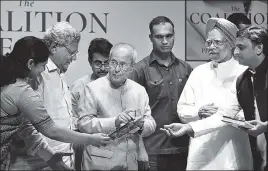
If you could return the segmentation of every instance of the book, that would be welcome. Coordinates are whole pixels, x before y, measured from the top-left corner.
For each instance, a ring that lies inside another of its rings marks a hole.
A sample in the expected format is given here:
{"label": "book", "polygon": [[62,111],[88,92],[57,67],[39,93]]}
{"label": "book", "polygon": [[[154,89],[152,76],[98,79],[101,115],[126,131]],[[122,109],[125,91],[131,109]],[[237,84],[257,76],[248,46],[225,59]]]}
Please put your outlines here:
{"label": "book", "polygon": [[110,134],[109,133],[109,137],[111,137],[113,139],[117,139],[124,138],[122,137],[129,135],[127,134],[132,134],[138,132],[136,131],[140,130],[140,126],[139,128],[135,123],[136,122],[140,119],[142,118],[140,118],[130,121],[124,125],[120,127]]}
{"label": "book", "polygon": [[247,122],[243,120],[241,120],[234,118],[226,116],[223,116],[223,117],[222,121],[228,123],[229,123],[233,126],[236,127],[240,127],[244,128],[249,129],[253,128],[254,126]]}

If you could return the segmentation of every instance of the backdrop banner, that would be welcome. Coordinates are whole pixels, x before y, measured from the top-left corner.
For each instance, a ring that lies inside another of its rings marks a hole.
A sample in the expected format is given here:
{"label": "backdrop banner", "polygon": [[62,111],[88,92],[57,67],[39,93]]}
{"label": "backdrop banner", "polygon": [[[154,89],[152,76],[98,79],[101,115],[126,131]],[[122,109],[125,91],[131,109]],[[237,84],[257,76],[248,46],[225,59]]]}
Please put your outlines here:
{"label": "backdrop banner", "polygon": [[149,23],[153,18],[161,15],[166,16],[174,22],[176,37],[175,44],[173,50],[174,54],[183,60],[185,60],[185,11],[185,1],[41,1],[21,0],[19,1],[1,1],[1,53],[4,54],[12,49],[17,40],[25,36],[34,36],[42,38],[46,29],[58,21],[69,21],[75,28],[81,32],[81,41],[79,47],[78,59],[70,65],[68,70],[65,75],[68,84],[85,75],[92,72],[87,59],[87,52],[90,41],[94,38],[101,37],[108,39],[113,44],[120,42],[126,42],[132,44],[136,49],[138,53],[137,61],[150,54],[152,47],[149,37]]}
{"label": "backdrop banner", "polygon": [[267,17],[268,19],[267,10],[267,1],[253,1],[249,3],[245,4],[244,1],[212,1],[205,0],[201,1],[186,1],[186,21],[185,19],[186,25],[186,61],[208,61],[208,55],[204,44],[206,37],[205,32],[205,28],[207,20],[212,17],[225,18],[227,19],[230,14],[235,13],[244,13],[251,20],[252,24],[259,25],[267,28]]}

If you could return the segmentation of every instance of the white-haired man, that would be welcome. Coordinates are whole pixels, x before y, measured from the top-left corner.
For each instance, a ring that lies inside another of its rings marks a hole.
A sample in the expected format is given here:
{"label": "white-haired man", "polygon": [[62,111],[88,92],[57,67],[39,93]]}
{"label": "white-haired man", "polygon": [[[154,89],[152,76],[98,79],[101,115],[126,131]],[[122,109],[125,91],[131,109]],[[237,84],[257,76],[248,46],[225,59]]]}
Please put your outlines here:
{"label": "white-haired man", "polygon": [[137,83],[127,78],[127,76],[131,71],[137,55],[136,51],[131,45],[124,43],[118,43],[110,50],[108,75],[87,84],[84,91],[81,95],[78,105],[78,112],[79,118],[78,123],[78,127],[81,132],[88,133],[111,133],[121,126],[127,123],[136,117],[140,119],[135,124],[143,130],[140,133],[128,134],[119,140],[112,141],[111,143],[104,147],[99,148],[91,146],[86,146],[83,153],[82,170],[138,170],[138,162],[148,162],[148,156],[143,143],[142,137],[148,136],[154,132],[156,125],[154,120],[151,115],[151,110],[149,104],[149,99],[145,89]]}
{"label": "white-haired man", "polygon": [[[80,33],[67,22],[58,22],[47,30],[44,36],[44,40],[50,49],[50,54],[48,62],[39,80],[33,80],[32,85],[41,96],[43,98],[44,104],[49,114],[56,124],[66,128],[73,129],[74,122],[73,118],[71,96],[66,83],[64,80],[63,74],[67,71],[68,67],[73,60],[76,60],[76,56],[78,52],[78,46],[80,39]],[[37,131],[35,134],[30,135],[31,132],[30,127],[27,127],[28,122],[25,122],[25,125],[18,135],[24,142],[27,153],[23,152],[15,158],[15,162],[11,165],[11,169],[39,170],[50,169],[52,165],[54,169],[61,169],[56,166],[60,164],[59,162],[64,165],[61,160],[62,155],[53,155],[55,152],[68,153],[69,156],[64,156],[62,159],[67,166],[72,167],[73,162],[72,147],[70,143],[64,143],[41,136]],[[15,151],[19,148],[15,145]],[[27,154],[35,155],[37,156],[31,156]]]}

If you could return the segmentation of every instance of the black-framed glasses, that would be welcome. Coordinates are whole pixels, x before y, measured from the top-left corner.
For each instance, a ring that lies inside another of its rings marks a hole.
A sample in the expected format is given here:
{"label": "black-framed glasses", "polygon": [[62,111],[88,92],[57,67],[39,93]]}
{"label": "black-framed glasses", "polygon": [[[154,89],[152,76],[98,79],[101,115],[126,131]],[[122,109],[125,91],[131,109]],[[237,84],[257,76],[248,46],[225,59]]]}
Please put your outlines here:
{"label": "black-framed glasses", "polygon": [[116,62],[118,61],[112,60],[109,62],[111,67],[116,68],[118,66],[119,66],[121,70],[126,70],[130,65],[131,64],[120,62],[121,63]]}
{"label": "black-framed glasses", "polygon": [[103,65],[107,70],[109,67],[109,61],[106,61],[102,62],[98,60],[94,61],[93,62],[94,66],[97,70],[98,69],[102,68]]}
{"label": "black-framed glasses", "polygon": [[73,51],[65,45],[63,45],[67,50],[71,57],[74,57],[76,55],[78,54],[76,53],[80,52],[78,50],[74,51]]}
{"label": "black-framed glasses", "polygon": [[209,39],[205,41],[205,45],[207,48],[211,46],[212,44],[216,47],[220,47],[221,46],[227,42],[227,40],[211,40]]}

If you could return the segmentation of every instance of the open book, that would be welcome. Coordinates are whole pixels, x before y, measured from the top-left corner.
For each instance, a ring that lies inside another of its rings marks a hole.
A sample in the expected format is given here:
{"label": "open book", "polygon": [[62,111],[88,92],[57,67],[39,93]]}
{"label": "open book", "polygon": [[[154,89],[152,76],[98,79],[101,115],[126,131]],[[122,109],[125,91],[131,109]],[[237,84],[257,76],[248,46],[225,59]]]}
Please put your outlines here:
{"label": "open book", "polygon": [[140,127],[135,124],[139,119],[141,119],[141,117],[139,118],[134,120],[134,119],[131,121],[130,121],[124,125],[119,128],[115,131],[110,134],[109,133],[109,137],[111,137],[113,139],[117,139],[124,138],[122,137],[129,135],[127,134],[132,134],[138,132],[136,131],[140,130]]}
{"label": "open book", "polygon": [[240,127],[244,128],[249,129],[253,128],[254,126],[247,122],[243,120],[236,119],[231,117],[225,116],[224,115],[222,121],[225,122],[229,123],[233,126],[236,127]]}

